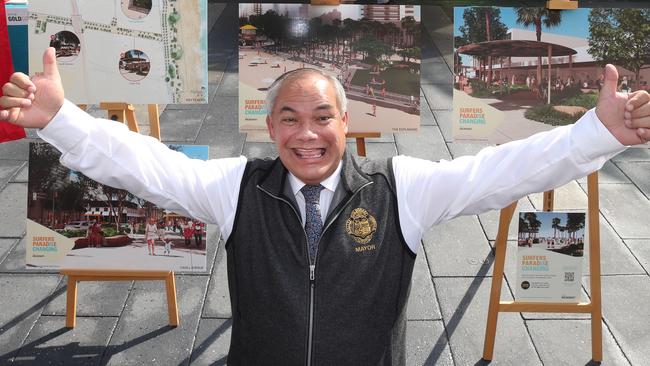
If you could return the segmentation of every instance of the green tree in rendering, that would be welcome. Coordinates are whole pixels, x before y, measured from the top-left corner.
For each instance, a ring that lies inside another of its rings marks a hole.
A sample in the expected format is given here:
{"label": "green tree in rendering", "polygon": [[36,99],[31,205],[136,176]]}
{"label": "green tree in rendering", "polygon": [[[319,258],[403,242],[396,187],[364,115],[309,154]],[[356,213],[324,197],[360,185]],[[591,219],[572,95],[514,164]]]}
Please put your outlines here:
{"label": "green tree in rendering", "polygon": [[646,8],[640,9],[622,8],[593,8],[589,15],[589,54],[602,63],[612,63],[623,67],[635,73],[634,89],[639,89],[640,70],[650,68],[650,40],[648,36],[650,32],[650,9]]}

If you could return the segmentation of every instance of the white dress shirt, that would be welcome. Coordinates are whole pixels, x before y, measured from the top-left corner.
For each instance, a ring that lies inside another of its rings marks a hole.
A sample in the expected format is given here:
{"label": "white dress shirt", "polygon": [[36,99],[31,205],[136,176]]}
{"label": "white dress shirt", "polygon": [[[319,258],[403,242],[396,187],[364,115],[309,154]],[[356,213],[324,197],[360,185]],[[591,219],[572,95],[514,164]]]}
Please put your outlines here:
{"label": "white dress shirt", "polygon": [[[527,194],[549,190],[601,168],[608,159],[625,149],[598,120],[594,110],[590,110],[574,125],[564,126],[517,141],[484,149],[474,156],[465,156],[449,161],[434,162],[405,156],[396,156],[393,160],[400,223],[405,240],[412,251],[416,254],[424,232],[434,225],[460,215],[475,214],[503,207]],[[124,189],[161,207],[196,218],[205,222],[218,224],[225,241],[229,237],[233,226],[241,180],[247,160],[244,156],[204,161],[188,158],[180,152],[172,151],[154,138],[131,132],[120,122],[94,118],[67,101],[51,122],[38,132],[39,136],[62,152],[62,164],[104,184]],[[336,187],[340,179],[340,164],[337,171],[321,183],[326,187],[321,193],[322,218],[326,217]],[[304,221],[305,211],[304,199],[299,191],[304,184],[290,174],[289,180]]]}

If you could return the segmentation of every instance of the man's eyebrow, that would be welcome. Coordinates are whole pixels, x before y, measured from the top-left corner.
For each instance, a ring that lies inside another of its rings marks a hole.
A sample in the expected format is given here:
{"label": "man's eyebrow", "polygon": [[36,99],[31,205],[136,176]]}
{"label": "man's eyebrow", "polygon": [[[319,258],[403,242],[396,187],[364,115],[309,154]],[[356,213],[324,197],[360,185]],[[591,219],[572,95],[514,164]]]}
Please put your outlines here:
{"label": "man's eyebrow", "polygon": [[315,110],[329,110],[335,108],[333,105],[326,103],[327,104],[322,104],[316,107]]}
{"label": "man's eyebrow", "polygon": [[288,106],[283,106],[280,110],[279,112],[281,113],[284,112],[288,112],[295,113],[296,111],[292,108]]}

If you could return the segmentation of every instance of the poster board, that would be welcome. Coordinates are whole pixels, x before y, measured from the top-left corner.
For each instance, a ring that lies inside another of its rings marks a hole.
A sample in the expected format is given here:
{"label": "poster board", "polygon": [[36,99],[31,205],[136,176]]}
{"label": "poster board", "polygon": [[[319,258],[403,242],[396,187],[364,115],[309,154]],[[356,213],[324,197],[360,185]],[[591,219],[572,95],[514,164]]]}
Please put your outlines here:
{"label": "poster board", "polygon": [[207,60],[207,1],[135,0],[52,1],[48,0],[32,0],[30,4],[29,33],[29,61],[31,70],[40,70],[43,51],[50,46],[57,48],[57,60],[67,98],[77,104],[93,104],[101,102],[127,102],[135,104],[206,103],[208,97]]}
{"label": "poster board", "polygon": [[[267,131],[265,120],[267,113],[264,103],[266,91],[275,79],[286,72],[303,67],[316,68],[335,77],[343,84],[348,98],[349,132],[380,132],[417,131],[420,123],[420,7],[412,5],[366,5],[314,6],[306,4],[240,4],[239,47],[239,121],[241,132]],[[376,28],[367,28],[370,23]]]}
{"label": "poster board", "polygon": [[578,303],[581,299],[581,282],[584,252],[586,244],[585,235],[585,212],[519,212],[516,295],[517,301],[552,302],[571,302]]}
{"label": "poster board", "polygon": [[[534,23],[527,26],[524,17],[517,11],[534,12],[539,8],[479,7],[455,7],[454,12],[454,48],[453,137],[456,142],[478,142],[499,144],[527,137],[538,132],[549,130],[557,126],[573,123],[588,110],[595,106],[603,79],[603,68],[606,63],[614,63],[619,73],[619,92],[626,93],[649,88],[650,70],[632,51],[638,47],[648,48],[648,33],[628,30],[637,26],[641,18],[650,23],[650,15],[646,9],[584,8],[573,10],[550,10],[548,17],[554,19],[552,27],[542,26],[539,43]],[[490,41],[487,40],[485,10],[489,8]],[[622,47],[607,47],[611,43]],[[549,46],[552,55],[549,62]],[[634,34],[631,38],[625,34]]]}
{"label": "poster board", "polygon": [[[123,190],[118,190],[96,182],[79,173],[63,167],[59,162],[60,153],[48,143],[30,143],[28,196],[27,203],[26,262],[29,269],[62,269],[66,268],[102,270],[171,270],[181,272],[204,272],[206,268],[206,225],[196,220],[160,208]],[[208,160],[208,147],[197,145],[168,145],[172,149],[182,152],[193,158]],[[153,256],[145,238],[146,225],[151,220],[158,227],[153,237]]]}

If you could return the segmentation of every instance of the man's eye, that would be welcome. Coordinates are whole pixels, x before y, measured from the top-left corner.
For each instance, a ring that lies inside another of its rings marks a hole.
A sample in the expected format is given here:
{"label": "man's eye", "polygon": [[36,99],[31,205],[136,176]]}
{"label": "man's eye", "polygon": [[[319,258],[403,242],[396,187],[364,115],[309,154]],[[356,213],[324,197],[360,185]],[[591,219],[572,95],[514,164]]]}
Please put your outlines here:
{"label": "man's eye", "polygon": [[334,118],[334,117],[330,115],[331,116],[322,116],[318,117],[319,121],[328,121],[333,118]]}
{"label": "man's eye", "polygon": [[290,117],[286,117],[282,119],[282,122],[287,123],[295,123],[297,121],[296,118]]}

